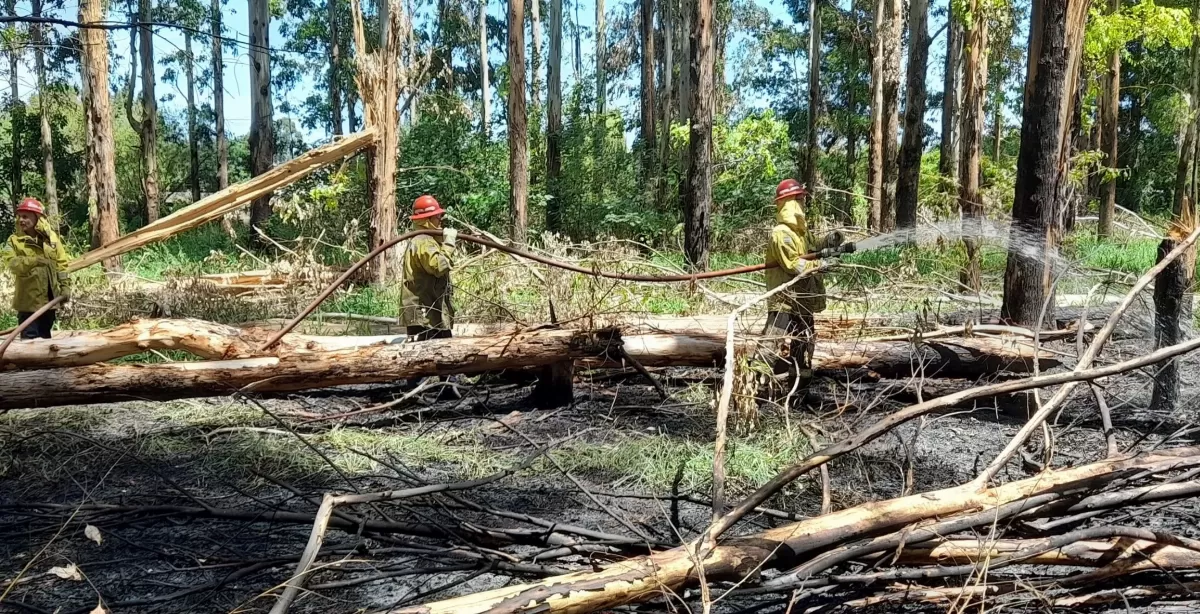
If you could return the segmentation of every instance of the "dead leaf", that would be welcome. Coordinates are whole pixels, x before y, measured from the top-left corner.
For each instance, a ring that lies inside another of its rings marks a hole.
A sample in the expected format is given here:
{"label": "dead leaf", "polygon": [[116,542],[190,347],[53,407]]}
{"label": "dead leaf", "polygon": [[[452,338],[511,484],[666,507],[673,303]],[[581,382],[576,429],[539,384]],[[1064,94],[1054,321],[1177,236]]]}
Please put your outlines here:
{"label": "dead leaf", "polygon": [[99,546],[102,542],[102,536],[98,528],[90,524],[85,527],[84,533],[88,540],[94,541]]}
{"label": "dead leaf", "polygon": [[89,614],[107,614],[107,610],[99,603]]}
{"label": "dead leaf", "polygon": [[62,579],[68,580],[79,581],[83,580],[82,576],[75,564],[71,564],[64,567],[52,567],[48,572]]}

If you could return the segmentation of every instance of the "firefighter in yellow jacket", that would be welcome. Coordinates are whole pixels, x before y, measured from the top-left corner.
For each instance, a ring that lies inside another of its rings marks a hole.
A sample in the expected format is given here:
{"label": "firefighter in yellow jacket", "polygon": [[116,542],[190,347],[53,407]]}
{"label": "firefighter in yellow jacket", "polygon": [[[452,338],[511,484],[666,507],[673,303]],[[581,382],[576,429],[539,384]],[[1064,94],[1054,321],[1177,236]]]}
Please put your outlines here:
{"label": "firefighter in yellow jacket", "polygon": [[[768,361],[777,375],[789,371],[804,383],[811,379],[811,360],[815,346],[814,315],[826,309],[825,287],[819,275],[812,275],[798,281],[791,286],[768,299],[768,316],[764,335],[767,339],[780,341],[778,353]],[[806,193],[805,188],[793,179],[786,179],[778,185],[775,198],[776,225],[772,228],[765,255],[767,288],[771,290],[787,283],[796,276],[820,266],[820,260],[806,260],[801,257],[807,254],[841,246],[843,238],[840,232],[835,231],[818,240],[811,236],[808,230],[804,211],[799,201]]]}
{"label": "firefighter in yellow jacket", "polygon": [[[422,235],[413,238],[408,244],[403,257],[402,310],[401,321],[406,327],[406,333],[410,341],[421,341],[430,339],[451,337],[454,313],[452,301],[453,287],[451,276],[456,233],[453,229],[444,229],[442,238]],[[423,194],[414,203],[414,214],[410,217],[416,229],[440,229],[445,212],[433,196]]]}
{"label": "firefighter in yellow jacket", "polygon": [[[0,260],[15,279],[15,289],[12,306],[17,313],[19,322],[23,323],[48,302],[56,297],[64,297],[69,300],[70,284],[66,270],[69,260],[61,239],[45,218],[44,210],[40,202],[32,198],[26,198],[16,209],[16,228],[0,254]],[[49,310],[26,328],[21,334],[24,339],[49,338],[56,318],[56,310]]]}

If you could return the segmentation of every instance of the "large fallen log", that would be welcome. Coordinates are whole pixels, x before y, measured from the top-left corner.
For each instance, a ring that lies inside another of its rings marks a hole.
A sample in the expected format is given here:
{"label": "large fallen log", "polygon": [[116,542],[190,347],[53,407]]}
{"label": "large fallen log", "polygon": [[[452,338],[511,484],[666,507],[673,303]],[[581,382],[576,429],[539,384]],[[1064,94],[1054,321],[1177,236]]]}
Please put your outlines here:
{"label": "large fallen log", "polygon": [[740,580],[764,567],[790,567],[833,544],[964,511],[986,510],[1041,494],[1081,488],[1091,488],[1144,471],[1154,473],[1200,465],[1200,448],[1189,447],[1094,463],[1074,468],[1045,472],[1037,476],[984,490],[965,485],[883,501],[873,502],[775,528],[751,536],[725,539],[698,565],[691,545],[613,564],[601,570],[565,574],[534,583],[510,586],[409,608],[389,610],[395,614],[454,614],[538,612],[582,614],[679,593],[688,585],[696,582],[702,574],[706,582]]}
{"label": "large fallen log", "polygon": [[258,198],[291,184],[324,166],[372,145],[375,141],[376,131],[373,127],[338,139],[326,145],[316,148],[249,180],[228,187],[124,236],[105,246],[88,252],[70,263],[67,272],[72,272],[155,242],[163,240],[184,231],[218,219]]}
{"label": "large fallen log", "polygon": [[[190,319],[142,319],[105,331],[78,331],[55,339],[14,342],[0,360],[0,367],[47,368],[89,365],[151,350],[183,350],[209,360],[243,359],[264,356],[256,350],[270,333],[260,329],[243,329]],[[1060,364],[1052,353],[1036,351],[1028,341],[991,338],[942,339],[916,344],[905,341],[860,342],[838,341],[819,341],[814,359],[814,367],[823,371],[868,370],[886,377],[907,377],[918,373],[931,377],[969,378],[1001,371],[1028,372],[1037,356],[1043,370]],[[646,366],[716,366],[724,361],[724,340],[722,334],[651,334],[647,335],[624,335],[624,348],[631,357]],[[268,355],[277,356],[328,351],[399,342],[403,335],[352,337],[288,335]],[[341,358],[349,367],[369,358],[348,353]],[[584,359],[590,366],[610,364],[611,360]],[[755,343],[754,337],[744,342]]]}
{"label": "large fallen log", "polygon": [[614,331],[571,331],[549,330],[503,337],[443,339],[407,344],[377,345],[322,352],[287,352],[282,355],[231,360],[124,366],[103,364],[69,368],[12,371],[0,374],[0,409],[44,407],[68,404],[103,403],[134,399],[165,399],[227,395],[242,389],[274,393],[357,384],[385,383],[430,375],[464,374],[549,365],[569,360],[619,354],[620,336]]}

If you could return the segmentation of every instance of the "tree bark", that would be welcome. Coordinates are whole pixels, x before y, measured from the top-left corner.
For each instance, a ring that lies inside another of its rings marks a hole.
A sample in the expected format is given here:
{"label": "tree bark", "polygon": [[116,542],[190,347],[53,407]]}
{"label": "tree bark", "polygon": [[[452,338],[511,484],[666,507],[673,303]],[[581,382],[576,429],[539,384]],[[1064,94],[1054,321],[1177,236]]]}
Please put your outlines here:
{"label": "tree bark", "polygon": [[563,23],[563,0],[550,0],[550,14],[548,80],[547,161],[547,186],[550,198],[547,204],[546,219],[548,231],[558,233],[563,232],[564,228],[563,193],[561,180],[562,158],[561,144],[562,132],[562,45]]}
{"label": "tree bark", "polygon": [[[859,133],[857,132],[858,102],[857,94],[858,88],[852,84],[848,88],[846,111],[851,120],[847,122],[846,135],[845,168],[843,188],[845,192],[839,200],[841,204],[836,212],[837,218],[842,225],[849,226],[854,224],[853,213],[857,183],[858,143]],[[856,44],[851,51],[851,61],[853,66],[858,66],[859,58],[859,49]]]}
{"label": "tree bark", "polygon": [[884,39],[886,35],[885,4],[892,0],[873,0],[873,36],[871,52],[871,122],[868,152],[868,196],[869,204],[867,225],[869,230],[879,232],[884,230],[884,156],[884,60],[885,52]]}
{"label": "tree bark", "polygon": [[1180,448],[1156,453],[1106,460],[1070,469],[1051,470],[1034,477],[984,489],[969,484],[882,501],[874,501],[738,538],[727,538],[714,547],[697,570],[695,545],[689,544],[667,551],[620,562],[600,570],[569,573],[522,585],[514,585],[408,608],[388,610],[392,614],[473,614],[486,612],[505,614],[524,612],[569,613],[591,612],[654,599],[666,593],[678,593],[701,577],[708,581],[740,581],[764,567],[791,567],[827,547],[869,535],[896,530],[930,518],[942,518],[969,510],[987,510],[1042,494],[1084,487],[1094,488],[1140,470],[1152,471],[1200,464],[1200,449]]}
{"label": "tree bark", "polygon": [[523,0],[509,0],[508,15],[508,66],[509,74],[508,107],[509,177],[510,218],[512,230],[512,240],[518,244],[527,243],[527,209],[529,173],[527,114],[525,96],[525,65],[524,12]]}
{"label": "tree bark", "polygon": [[928,0],[909,0],[909,45],[903,142],[900,153],[896,213],[898,229],[916,228],[921,165],[924,148],[924,121],[926,98],[926,76],[929,50],[928,29]]}
{"label": "tree bark", "polygon": [[641,115],[640,138],[642,150],[642,177],[648,194],[654,194],[652,178],[656,170],[657,143],[655,70],[656,54],[654,22],[655,7],[654,0],[640,0],[639,4],[641,24],[641,88],[640,99]]}
{"label": "tree bark", "polygon": [[[1195,117],[1200,108],[1200,31],[1193,35],[1191,51],[1191,78],[1190,83],[1191,103],[1188,108],[1193,120],[1187,122],[1178,160],[1173,197],[1173,212],[1177,217],[1185,207],[1185,201],[1191,201],[1191,207],[1195,206],[1193,199],[1188,198],[1191,175],[1195,156],[1195,145],[1197,138],[1197,125],[1200,121]],[[1200,0],[1192,0],[1192,14],[1197,14],[1200,9]]]}
{"label": "tree bark", "polygon": [[[10,184],[12,205],[16,206],[24,197],[22,156],[17,154],[22,150],[21,140],[24,129],[25,107],[20,98],[19,85],[20,44],[16,30],[17,25],[10,25],[9,30],[9,76],[11,113],[10,117],[11,149]],[[14,19],[17,17],[15,0],[5,0],[7,16]]]}
{"label": "tree bark", "polygon": [[[970,292],[979,292],[982,287],[980,253],[982,239],[981,222],[984,212],[980,190],[981,174],[982,143],[984,126],[984,100],[986,96],[988,60],[988,36],[987,19],[976,19],[963,33],[965,40],[960,134],[959,203],[964,225],[963,240],[968,260],[960,274],[960,284]],[[972,12],[977,12],[980,7],[978,0],[973,0],[970,4]]]}
{"label": "tree bark", "polygon": [[[51,93],[47,87],[45,60],[45,36],[42,24],[32,24],[32,40],[34,49],[35,69],[39,92],[40,132],[40,141],[43,158],[44,180],[45,185],[44,202],[48,216],[54,225],[61,224],[53,150],[53,137],[50,122],[51,107],[50,102]],[[42,0],[32,0],[32,11],[35,18],[42,17],[43,4]]]}
{"label": "tree bark", "polygon": [[885,53],[883,60],[883,149],[882,199],[880,226],[883,231],[890,232],[896,228],[896,194],[898,179],[898,153],[899,97],[901,41],[903,20],[901,0],[884,0],[885,10],[886,36],[884,37]]}
{"label": "tree bark", "polygon": [[809,22],[810,26],[808,46],[809,62],[808,87],[808,120],[804,170],[804,181],[808,189],[804,201],[806,208],[811,208],[819,179],[818,159],[819,155],[818,136],[823,114],[823,101],[821,97],[821,80],[820,76],[822,33],[820,0],[809,0]]}
{"label": "tree bark", "polygon": [[962,31],[961,18],[954,9],[954,0],[947,0],[947,38],[944,71],[941,130],[941,139],[939,147],[939,172],[946,181],[947,189],[957,181],[958,153],[956,134],[959,124],[960,75],[962,52]]}
{"label": "tree bark", "polygon": [[664,206],[667,201],[669,173],[672,159],[671,132],[674,111],[678,108],[675,76],[675,54],[678,36],[676,32],[677,8],[678,1],[672,0],[662,0],[658,2],[660,27],[662,31],[662,43],[659,47],[660,64],[659,69],[661,84],[658,100],[660,114],[658,124],[662,132],[659,142],[658,160],[659,164],[655,202],[660,206]]}
{"label": "tree bark", "polygon": [[154,223],[159,218],[159,199],[157,143],[157,100],[155,92],[156,81],[154,56],[153,29],[147,24],[153,20],[152,12],[152,0],[139,0],[138,7],[139,20],[143,23],[138,30],[140,62],[141,66],[141,119],[138,128],[141,140],[143,171],[143,192],[147,223]]}
{"label": "tree bark", "polygon": [[530,0],[530,26],[532,41],[530,63],[530,102],[535,111],[535,132],[540,129],[540,122],[541,100],[540,95],[542,87],[541,81],[542,55],[543,46],[542,39],[542,24],[540,8],[540,0]]}
{"label": "tree bark", "polygon": [[997,89],[993,96],[993,110],[992,108],[993,121],[992,125],[993,131],[993,161],[998,164],[1002,156],[1002,144],[1004,124],[1003,111],[1004,93],[1002,89],[1003,85],[999,83]]}
{"label": "tree bark", "polygon": [[[1156,350],[1184,341],[1180,325],[1186,292],[1191,283],[1188,258],[1179,258],[1168,265],[1155,280],[1153,297],[1155,310],[1154,332]],[[1172,413],[1177,409],[1179,398],[1179,359],[1171,359],[1157,365],[1154,372],[1151,411]],[[1177,247],[1177,241],[1168,237],[1158,245],[1157,263]]]}
{"label": "tree bark", "polygon": [[333,136],[341,136],[343,132],[342,100],[341,91],[341,76],[342,72],[341,63],[340,33],[338,7],[338,0],[327,0],[329,40],[328,45],[330,57],[330,62],[328,83],[331,114],[332,132]]}
{"label": "tree bark", "polygon": [[[269,34],[270,16],[268,0],[250,0],[249,25],[251,72],[251,122],[249,139],[251,152],[251,175],[256,176],[266,173],[272,168],[275,153],[274,142],[273,109],[271,94],[271,70],[269,48]],[[271,193],[266,193],[252,204],[250,215],[250,241],[259,244],[262,240],[254,229],[266,230],[265,226],[272,216]]]}
{"label": "tree bark", "polygon": [[[99,28],[81,28],[80,35],[83,57],[83,78],[87,95],[86,121],[89,137],[85,145],[90,178],[89,197],[94,191],[95,203],[89,202],[89,215],[92,219],[92,249],[105,247],[118,239],[119,233],[116,186],[115,149],[109,91],[108,41],[107,31]],[[104,20],[101,0],[81,0],[79,7],[81,24],[97,23]],[[105,270],[111,272],[120,270],[120,259],[114,255],[103,262]]]}
{"label": "tree bark", "polygon": [[1054,273],[1061,233],[1061,209],[1067,184],[1069,145],[1067,135],[1070,126],[1069,117],[1081,61],[1083,36],[1090,0],[1035,0],[1032,12],[1020,151],[1018,159],[1011,236],[1004,288],[1002,316],[1017,324],[1032,325],[1041,317],[1044,305],[1049,305],[1048,314],[1052,316]]}
{"label": "tree bark", "polygon": [[692,75],[693,86],[690,91],[692,116],[690,120],[687,175],[683,201],[684,213],[684,241],[685,257],[692,270],[707,269],[709,253],[710,213],[712,202],[712,137],[714,96],[713,75],[713,35],[712,30],[713,0],[692,0],[690,71]]}
{"label": "tree bark", "polygon": [[607,53],[605,7],[605,0],[595,0],[595,10],[596,30],[595,51],[596,65],[595,70],[596,108],[598,115],[604,115],[607,110],[607,76],[605,68]]}
{"label": "tree bark", "polygon": [[[225,190],[229,186],[228,163],[228,143],[225,130],[224,95],[224,68],[222,40],[222,13],[221,0],[212,0],[210,9],[211,31],[211,56],[213,79],[213,98],[215,145],[217,164],[217,192]],[[226,234],[232,238],[235,234],[230,217],[221,217],[221,225]]]}
{"label": "tree bark", "polygon": [[479,0],[478,26],[479,30],[479,65],[481,89],[481,132],[486,141],[490,136],[491,118],[491,105],[489,80],[490,76],[490,66],[488,49],[487,26],[487,18],[488,0]]}
{"label": "tree bark", "polygon": [[[1108,65],[1102,84],[1102,94],[1100,98],[1101,132],[1102,148],[1108,173],[1104,180],[1101,193],[1097,234],[1099,238],[1108,238],[1112,233],[1116,202],[1118,157],[1118,118],[1120,102],[1120,50],[1116,49],[1110,55]],[[1109,13],[1116,14],[1120,9],[1120,0],[1109,0]]]}
{"label": "tree bark", "polygon": [[284,352],[278,356],[204,362],[185,362],[131,366],[99,365],[9,372],[0,377],[0,408],[45,407],[70,403],[102,403],[137,398],[165,399],[228,395],[247,387],[257,393],[266,393],[316,389],[348,384],[391,383],[405,378],[466,373],[549,365],[568,360],[603,355],[620,347],[620,337],[612,331],[543,331],[515,336],[447,339],[394,345],[375,345],[324,352]]}
{"label": "tree bark", "polygon": [[197,202],[201,197],[199,158],[199,147],[197,133],[197,115],[195,93],[194,60],[191,31],[184,31],[186,65],[185,70],[187,85],[187,110],[189,161],[189,182],[191,190],[191,202]]}
{"label": "tree bark", "polygon": [[693,38],[692,34],[693,12],[693,4],[699,0],[678,0],[680,9],[679,20],[680,25],[678,63],[679,61],[679,118],[681,122],[686,124],[693,118],[693,102],[694,76],[691,69]]}

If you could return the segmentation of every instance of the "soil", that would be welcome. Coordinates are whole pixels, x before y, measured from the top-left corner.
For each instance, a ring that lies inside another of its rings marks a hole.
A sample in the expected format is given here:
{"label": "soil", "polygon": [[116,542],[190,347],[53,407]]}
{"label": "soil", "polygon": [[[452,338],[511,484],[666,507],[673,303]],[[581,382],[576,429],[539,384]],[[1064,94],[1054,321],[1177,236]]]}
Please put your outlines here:
{"label": "soil", "polygon": [[[335,422],[306,422],[312,414],[333,415],[401,396],[400,387],[346,388],[310,396],[264,399],[250,404],[222,398],[174,405],[134,403],[11,412],[0,417],[0,593],[0,610],[88,614],[99,604],[112,613],[268,611],[308,541],[312,521],[285,522],[260,516],[276,509],[313,515],[323,493],[369,492],[451,482],[505,467],[495,459],[520,459],[540,446],[569,444],[576,451],[650,434],[681,443],[710,444],[714,426],[708,405],[686,406],[687,384],[717,375],[703,370],[658,372],[678,397],[664,404],[638,374],[578,381],[573,407],[532,411],[524,401],[530,390],[528,379],[462,385],[467,398],[437,400],[429,393],[419,415],[408,405]],[[371,611],[479,591],[533,578],[536,564],[546,573],[601,564],[610,555],[591,553],[535,563],[530,555],[556,547],[538,543],[550,530],[518,519],[519,514],[628,537],[636,531],[665,545],[695,535],[709,520],[711,509],[700,503],[670,499],[670,486],[649,486],[615,469],[572,471],[578,486],[544,460],[516,476],[455,493],[460,502],[438,494],[347,510],[356,515],[449,534],[361,533],[352,525],[329,529],[318,570],[291,612]],[[1018,430],[1024,416],[981,402],[977,409],[966,408],[906,425],[831,466],[834,508],[959,484],[972,478]],[[1135,373],[1102,382],[1123,446],[1139,450],[1190,443],[1200,385],[1196,360],[1185,360],[1181,409],[1170,416],[1150,411],[1150,372]],[[809,393],[807,407],[794,410],[785,419],[828,441],[863,427],[899,404],[874,400],[868,385],[849,396],[839,382],[820,379]],[[1055,420],[1052,465],[1072,465],[1102,458],[1104,447],[1096,403],[1083,386]],[[371,438],[374,461],[355,453],[358,444],[346,444],[336,457],[322,446],[303,444],[300,437],[397,436],[408,445],[439,441],[448,450],[467,450],[460,459],[429,451],[419,462],[397,444]],[[482,552],[455,534],[470,527],[518,529],[525,545],[495,543],[525,574],[478,564]],[[1137,508],[1136,524],[1199,539],[1196,500]],[[818,513],[821,486],[806,478],[770,503],[773,508],[801,515]],[[1028,477],[1045,455],[1037,437],[1023,456],[1008,465],[1002,480]],[[727,598],[715,611],[785,611],[787,603],[772,599]],[[1139,355],[1150,347],[1143,334],[1128,334],[1104,353],[1105,361]],[[748,533],[783,520],[760,514],[736,529]],[[1148,612],[1188,607],[1185,600],[1130,605]],[[785,417],[764,408],[760,430],[779,428]],[[635,611],[683,611],[675,600],[638,606]],[[1031,611],[1045,609],[1036,599],[1010,602],[1009,609]],[[1015,567],[993,574],[992,578],[1048,571]],[[240,513],[235,519],[194,511],[208,507]],[[49,570],[73,566],[79,576],[63,579]],[[1125,508],[1093,521],[1100,523],[1129,513]],[[101,543],[89,540],[87,526],[98,528]],[[694,590],[682,597],[699,612]],[[99,513],[98,505],[122,506],[123,510]],[[1073,342],[1053,347],[1074,355]]]}

